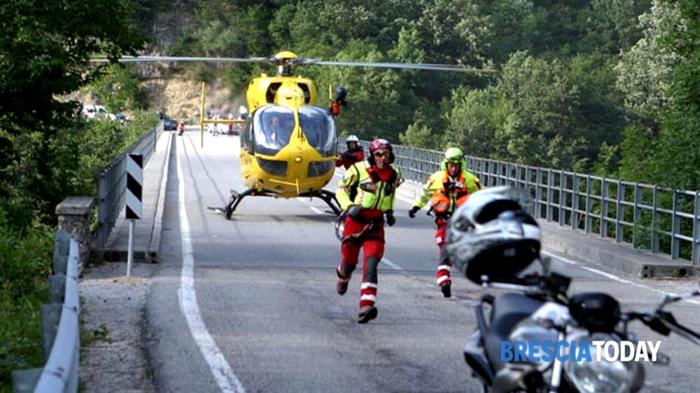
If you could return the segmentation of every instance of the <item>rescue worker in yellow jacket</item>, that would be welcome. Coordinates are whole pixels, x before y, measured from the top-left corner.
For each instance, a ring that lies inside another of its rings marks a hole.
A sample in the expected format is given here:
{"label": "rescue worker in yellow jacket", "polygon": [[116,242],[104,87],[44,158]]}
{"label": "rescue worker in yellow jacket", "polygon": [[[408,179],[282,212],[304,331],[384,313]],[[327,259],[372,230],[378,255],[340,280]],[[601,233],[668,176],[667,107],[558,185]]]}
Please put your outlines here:
{"label": "rescue worker in yellow jacket", "polygon": [[[395,224],[393,209],[396,190],[402,181],[399,170],[391,165],[394,159],[391,144],[384,139],[377,139],[370,143],[368,160],[356,163],[346,170],[345,174],[336,192],[337,199],[344,212],[340,219],[344,222],[341,241],[341,261],[336,270],[337,276],[337,292],[340,296],[346,293],[351,275],[357,265],[360,250],[363,250],[362,280],[360,296],[358,323],[366,323],[377,317],[378,311],[375,305],[377,298],[377,267],[384,254],[384,222],[391,226]],[[352,200],[353,189],[358,191]]]}
{"label": "rescue worker in yellow jacket", "polygon": [[467,170],[463,151],[458,148],[448,148],[445,153],[445,157],[440,166],[440,170],[431,175],[425,185],[421,194],[415,201],[409,213],[409,218],[414,218],[416,213],[429,202],[430,208],[429,213],[435,217],[436,230],[435,239],[439,250],[438,255],[438,265],[436,273],[437,283],[445,297],[451,297],[451,287],[450,268],[451,264],[444,250],[446,230],[448,221],[453,212],[466,201],[471,194],[481,188],[479,180],[476,176]]}

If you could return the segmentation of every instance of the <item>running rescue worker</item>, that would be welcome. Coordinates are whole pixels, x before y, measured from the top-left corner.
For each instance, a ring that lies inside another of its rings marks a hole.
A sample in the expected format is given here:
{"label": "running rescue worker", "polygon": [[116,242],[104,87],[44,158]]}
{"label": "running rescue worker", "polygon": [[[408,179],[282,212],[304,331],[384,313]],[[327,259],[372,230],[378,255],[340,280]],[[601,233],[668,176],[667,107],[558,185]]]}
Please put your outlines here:
{"label": "running rescue worker", "polygon": [[409,213],[409,218],[414,218],[416,213],[430,201],[430,212],[435,218],[436,229],[435,238],[438,248],[438,265],[436,273],[437,283],[445,297],[451,297],[450,261],[444,250],[446,232],[448,221],[454,211],[466,201],[470,195],[481,188],[479,180],[476,176],[467,170],[463,152],[458,148],[448,148],[445,153],[445,157],[440,166],[440,170],[431,175],[425,185],[421,194],[415,201]]}
{"label": "running rescue worker", "polygon": [[353,165],[358,162],[365,161],[364,152],[362,147],[359,143],[359,138],[355,135],[349,135],[346,139],[347,150],[339,156],[341,157],[335,160],[335,166],[338,167],[343,166],[346,170]]}
{"label": "running rescue worker", "polygon": [[[344,227],[341,240],[341,261],[336,270],[337,276],[336,288],[339,295],[345,294],[352,274],[358,262],[359,252],[363,249],[362,282],[360,296],[358,323],[365,323],[377,317],[378,311],[376,306],[378,277],[377,268],[384,252],[384,221],[390,226],[395,224],[393,209],[396,189],[402,182],[400,172],[391,165],[394,159],[391,144],[384,139],[374,139],[369,148],[370,156],[367,161],[358,162],[347,170],[335,194],[343,212]],[[352,190],[357,190],[356,195],[351,199]]]}

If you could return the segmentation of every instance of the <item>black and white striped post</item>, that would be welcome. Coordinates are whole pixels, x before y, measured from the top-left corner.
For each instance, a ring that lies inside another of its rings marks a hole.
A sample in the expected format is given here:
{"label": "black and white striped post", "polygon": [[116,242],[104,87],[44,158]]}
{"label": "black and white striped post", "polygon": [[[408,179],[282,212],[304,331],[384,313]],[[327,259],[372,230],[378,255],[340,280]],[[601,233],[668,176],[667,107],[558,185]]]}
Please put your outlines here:
{"label": "black and white striped post", "polygon": [[128,154],[127,159],[127,175],[126,198],[126,218],[129,223],[128,246],[127,272],[126,274],[129,278],[133,259],[133,236],[135,221],[137,219],[141,219],[142,213],[142,200],[143,178],[143,156],[140,154]]}

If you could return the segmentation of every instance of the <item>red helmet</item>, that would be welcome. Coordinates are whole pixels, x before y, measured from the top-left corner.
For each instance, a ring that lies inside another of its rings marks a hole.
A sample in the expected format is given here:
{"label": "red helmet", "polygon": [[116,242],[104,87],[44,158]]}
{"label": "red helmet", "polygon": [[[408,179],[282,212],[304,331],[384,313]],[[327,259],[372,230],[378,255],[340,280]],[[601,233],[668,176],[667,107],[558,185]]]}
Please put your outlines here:
{"label": "red helmet", "polygon": [[369,160],[370,164],[375,165],[374,157],[374,153],[379,150],[384,150],[390,152],[388,163],[393,163],[394,157],[392,146],[386,139],[379,138],[372,141],[370,145],[369,150],[370,155]]}

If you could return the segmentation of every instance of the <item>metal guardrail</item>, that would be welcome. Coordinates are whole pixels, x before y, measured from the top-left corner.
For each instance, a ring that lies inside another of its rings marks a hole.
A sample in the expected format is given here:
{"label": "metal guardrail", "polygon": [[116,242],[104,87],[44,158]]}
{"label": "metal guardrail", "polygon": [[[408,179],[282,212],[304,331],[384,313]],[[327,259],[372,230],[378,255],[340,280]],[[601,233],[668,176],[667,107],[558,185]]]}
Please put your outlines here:
{"label": "metal guardrail", "polygon": [[78,244],[65,230],[59,230],[56,234],[54,244],[54,275],[49,277],[49,304],[41,305],[42,347],[46,363],[43,368],[15,371],[13,375],[13,388],[15,393],[33,392],[38,393],[50,393],[77,392],[78,386],[80,343],[79,314],[80,304],[78,286],[78,270],[79,248]]}
{"label": "metal guardrail", "polygon": [[[700,266],[700,191],[676,190],[653,185],[547,168],[536,167],[470,156],[465,156],[469,170],[480,178],[482,184],[486,186],[510,185],[529,190],[533,201],[533,214],[538,218],[589,234],[594,234],[630,245],[637,249],[688,261]],[[395,162],[405,178],[423,183],[430,174],[437,170],[443,157],[443,152],[439,151],[394,145]],[[344,142],[338,139],[339,151],[344,151]],[[370,141],[360,141],[365,148],[369,147]]]}
{"label": "metal guardrail", "polygon": [[163,131],[163,121],[135,142],[124,152],[114,159],[98,173],[98,204],[99,208],[98,225],[95,235],[95,240],[97,248],[104,248],[111,231],[125,204],[126,176],[126,155],[130,153],[143,155],[144,167],[155,150],[158,138]]}

